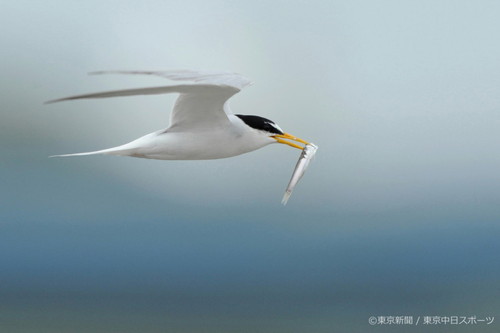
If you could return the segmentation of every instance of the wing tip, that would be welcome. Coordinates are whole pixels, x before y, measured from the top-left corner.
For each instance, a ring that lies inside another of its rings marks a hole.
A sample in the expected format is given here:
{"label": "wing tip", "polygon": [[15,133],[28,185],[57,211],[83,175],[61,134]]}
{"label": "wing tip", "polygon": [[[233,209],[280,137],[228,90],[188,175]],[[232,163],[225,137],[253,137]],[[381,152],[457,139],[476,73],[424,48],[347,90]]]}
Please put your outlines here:
{"label": "wing tip", "polygon": [[127,70],[101,70],[99,71],[93,71],[86,73],[89,75],[95,75],[114,74],[145,74],[149,75],[155,73],[151,71],[147,71]]}
{"label": "wing tip", "polygon": [[50,100],[43,102],[44,105],[57,103],[60,102],[74,99],[73,97],[69,97],[67,98],[63,98]]}

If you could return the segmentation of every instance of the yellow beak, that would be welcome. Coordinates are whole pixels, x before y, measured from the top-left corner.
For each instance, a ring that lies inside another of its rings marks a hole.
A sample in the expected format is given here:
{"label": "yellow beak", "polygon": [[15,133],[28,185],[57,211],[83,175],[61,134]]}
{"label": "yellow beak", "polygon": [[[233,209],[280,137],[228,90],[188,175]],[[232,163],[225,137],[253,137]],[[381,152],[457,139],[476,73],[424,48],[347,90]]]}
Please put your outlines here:
{"label": "yellow beak", "polygon": [[285,133],[281,135],[273,135],[272,138],[273,138],[279,143],[286,144],[293,147],[298,149],[303,150],[304,148],[292,142],[284,140],[283,139],[291,140],[294,141],[299,142],[306,145],[310,143],[304,140],[287,133]]}

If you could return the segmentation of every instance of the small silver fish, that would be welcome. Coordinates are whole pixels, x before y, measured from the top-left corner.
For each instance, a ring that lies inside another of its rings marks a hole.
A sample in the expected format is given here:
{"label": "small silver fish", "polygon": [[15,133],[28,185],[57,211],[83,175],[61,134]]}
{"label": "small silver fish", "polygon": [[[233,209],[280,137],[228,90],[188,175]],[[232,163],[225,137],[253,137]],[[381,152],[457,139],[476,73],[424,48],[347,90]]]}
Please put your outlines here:
{"label": "small silver fish", "polygon": [[282,200],[282,204],[285,205],[290,197],[294,188],[301,178],[305,172],[309,164],[309,163],[316,153],[318,146],[312,143],[308,143],[303,149],[287,187]]}

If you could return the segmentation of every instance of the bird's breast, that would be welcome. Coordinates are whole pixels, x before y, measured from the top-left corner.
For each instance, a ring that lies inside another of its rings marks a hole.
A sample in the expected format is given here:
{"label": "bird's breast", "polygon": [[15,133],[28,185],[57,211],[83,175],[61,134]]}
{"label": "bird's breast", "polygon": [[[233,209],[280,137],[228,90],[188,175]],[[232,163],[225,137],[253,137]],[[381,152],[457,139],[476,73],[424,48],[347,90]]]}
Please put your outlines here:
{"label": "bird's breast", "polygon": [[146,158],[170,160],[192,160],[215,159],[235,156],[255,150],[274,142],[274,139],[261,135],[245,129],[241,129],[235,126],[227,128],[213,129],[209,131],[189,132],[163,132],[151,137],[143,149],[138,149],[137,153]]}

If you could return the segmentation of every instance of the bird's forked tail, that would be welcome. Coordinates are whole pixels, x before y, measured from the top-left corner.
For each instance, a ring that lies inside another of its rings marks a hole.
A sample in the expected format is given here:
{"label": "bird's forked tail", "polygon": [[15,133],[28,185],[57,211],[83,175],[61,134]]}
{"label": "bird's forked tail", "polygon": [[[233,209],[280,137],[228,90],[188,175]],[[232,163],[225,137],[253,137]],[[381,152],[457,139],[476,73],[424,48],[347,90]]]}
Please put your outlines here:
{"label": "bird's forked tail", "polygon": [[131,145],[127,144],[125,145],[119,146],[107,149],[89,152],[66,154],[55,155],[49,156],[50,158],[57,157],[83,156],[90,155],[105,154],[109,155],[128,156],[132,155],[135,149],[129,146]]}

